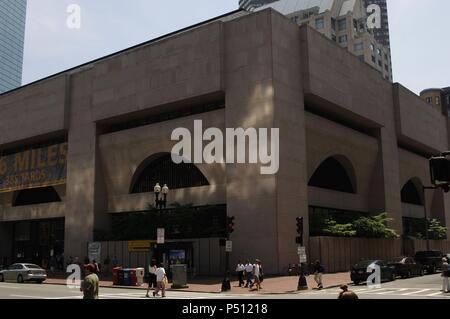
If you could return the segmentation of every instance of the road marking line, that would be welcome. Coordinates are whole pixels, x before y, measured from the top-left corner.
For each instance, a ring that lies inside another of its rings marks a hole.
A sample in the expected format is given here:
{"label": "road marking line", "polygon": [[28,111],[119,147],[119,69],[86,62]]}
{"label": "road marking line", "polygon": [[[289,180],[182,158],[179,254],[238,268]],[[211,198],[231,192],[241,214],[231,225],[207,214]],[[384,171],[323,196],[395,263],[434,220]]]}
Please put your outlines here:
{"label": "road marking line", "polygon": [[360,294],[364,294],[366,293],[371,294],[382,291],[387,289],[389,288],[379,288],[377,289],[369,289],[366,291],[359,292]]}
{"label": "road marking line", "polygon": [[35,296],[19,295],[9,295],[12,297],[24,298],[29,299],[47,299],[49,298],[39,296]]}
{"label": "road marking line", "polygon": [[389,289],[393,289],[391,290],[386,292],[376,293],[378,295],[383,295],[395,293],[399,293],[403,291],[407,291],[409,289],[407,288],[386,288]]}
{"label": "road marking line", "polygon": [[[407,296],[421,293],[426,292],[432,290],[430,289],[420,289],[420,290],[407,293],[401,295],[403,296]],[[413,289],[418,289],[416,288],[410,288]]]}
{"label": "road marking line", "polygon": [[443,295],[444,296],[443,292],[440,291],[435,293],[425,295],[425,296],[430,297],[439,295]]}
{"label": "road marking line", "polygon": [[21,287],[9,286],[0,286],[1,289],[21,289]]}

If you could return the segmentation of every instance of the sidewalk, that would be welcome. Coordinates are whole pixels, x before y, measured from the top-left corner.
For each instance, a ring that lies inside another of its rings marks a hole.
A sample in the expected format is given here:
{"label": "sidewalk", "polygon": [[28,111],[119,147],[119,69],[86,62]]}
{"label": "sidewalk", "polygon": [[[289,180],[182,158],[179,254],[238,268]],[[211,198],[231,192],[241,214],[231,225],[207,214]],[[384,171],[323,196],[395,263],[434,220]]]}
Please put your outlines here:
{"label": "sidewalk", "polygon": [[[263,289],[258,292],[254,291],[250,293],[269,294],[276,294],[297,293],[298,276],[285,276],[283,277],[266,278],[262,284]],[[218,278],[207,278],[205,279],[197,279],[191,280],[188,284],[189,287],[184,289],[166,289],[170,291],[200,292],[207,293],[220,293],[222,279]],[[347,271],[346,273],[328,274],[323,274],[323,280],[324,288],[329,288],[336,287],[342,284],[347,284],[351,282],[350,275]],[[106,288],[147,289],[147,283],[140,287],[120,286],[114,286],[112,281],[100,281],[100,286]],[[232,289],[226,293],[237,294],[249,294],[249,289],[238,287],[238,281],[232,281],[231,284]],[[65,279],[48,278],[45,283],[48,284],[56,284],[63,285],[67,284]],[[307,276],[307,283],[310,290],[317,286],[314,280],[314,276]]]}

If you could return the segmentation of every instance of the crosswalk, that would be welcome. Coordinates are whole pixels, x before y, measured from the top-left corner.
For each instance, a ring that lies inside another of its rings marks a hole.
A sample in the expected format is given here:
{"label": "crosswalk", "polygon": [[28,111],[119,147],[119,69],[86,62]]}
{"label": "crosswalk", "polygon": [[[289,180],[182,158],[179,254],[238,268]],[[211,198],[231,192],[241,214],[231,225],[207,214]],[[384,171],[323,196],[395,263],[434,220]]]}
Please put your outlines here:
{"label": "crosswalk", "polygon": [[[364,288],[350,289],[358,295],[376,295],[381,297],[384,296],[388,297],[389,296],[409,297],[436,298],[450,298],[450,294],[443,292],[437,289],[411,288]],[[338,289],[325,289],[327,290],[314,291],[304,293],[307,295],[337,295],[342,290]]]}
{"label": "crosswalk", "polygon": [[[168,292],[167,291],[165,299],[177,299],[184,300],[188,299],[192,300],[211,299],[235,299],[237,295],[228,294],[200,293],[188,293],[184,292],[180,293]],[[128,292],[124,293],[102,293],[99,295],[99,299],[139,299],[150,300],[161,299],[161,297],[152,297],[148,298],[145,296],[145,292]],[[67,299],[82,299],[82,296],[80,294],[76,295],[70,295],[54,297],[47,297],[27,295],[15,294],[9,296],[21,299]],[[241,295],[240,293],[239,298],[251,297],[255,297],[255,295]]]}

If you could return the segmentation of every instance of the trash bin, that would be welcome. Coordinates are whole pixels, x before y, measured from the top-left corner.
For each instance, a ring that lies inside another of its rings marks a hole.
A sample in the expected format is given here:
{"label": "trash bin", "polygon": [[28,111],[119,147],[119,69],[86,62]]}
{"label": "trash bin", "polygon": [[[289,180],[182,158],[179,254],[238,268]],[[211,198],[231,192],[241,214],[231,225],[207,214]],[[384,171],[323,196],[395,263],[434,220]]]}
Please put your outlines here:
{"label": "trash bin", "polygon": [[144,284],[145,270],[144,268],[137,268],[136,270],[137,284],[138,286],[142,286]]}
{"label": "trash bin", "polygon": [[119,285],[119,272],[123,269],[120,267],[114,267],[112,271],[112,275],[113,285]]}
{"label": "trash bin", "polygon": [[187,265],[185,264],[176,264],[171,266],[172,274],[172,284],[171,288],[175,289],[188,288],[187,283]]}
{"label": "trash bin", "polygon": [[136,270],[135,268],[130,268],[132,269],[129,269],[130,286],[135,286],[137,285],[137,281]]}
{"label": "trash bin", "polygon": [[123,284],[121,285],[125,286],[129,286],[131,285],[130,270],[131,269],[123,269]]}
{"label": "trash bin", "polygon": [[117,285],[123,286],[121,285],[124,285],[124,271],[121,267],[119,270],[118,268],[118,273],[117,278],[118,276]]}

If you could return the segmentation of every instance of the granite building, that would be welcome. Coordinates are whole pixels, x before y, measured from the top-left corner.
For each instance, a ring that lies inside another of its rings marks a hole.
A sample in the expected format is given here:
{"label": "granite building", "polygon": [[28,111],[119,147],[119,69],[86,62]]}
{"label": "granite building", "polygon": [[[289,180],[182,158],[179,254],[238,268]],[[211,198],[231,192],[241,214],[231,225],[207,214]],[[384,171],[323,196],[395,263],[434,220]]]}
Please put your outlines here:
{"label": "granite building", "polygon": [[[322,214],[345,215],[351,213],[369,216],[385,212],[391,217],[390,227],[404,235],[405,221],[423,218],[426,206],[428,215],[450,226],[450,198],[439,190],[429,191],[423,196],[420,186],[429,184],[428,156],[449,149],[448,119],[399,83],[394,84],[380,76],[379,72],[338,44],[307,25],[300,26],[271,8],[249,14],[235,12],[136,46],[0,95],[0,255],[13,260],[38,261],[51,255],[85,257],[89,243],[95,241],[129,241],[141,239],[156,240],[155,228],[166,224],[166,243],[154,253],[164,259],[168,256],[184,256],[189,268],[206,275],[222,273],[225,255],[220,239],[224,237],[226,216],[235,216],[235,230],[231,235],[233,246],[230,263],[251,258],[263,259],[266,274],[284,273],[288,264],[298,262],[295,220],[304,216],[305,242],[308,253],[314,224]],[[203,120],[203,128],[279,128],[279,171],[273,175],[261,175],[261,164],[187,163],[177,165],[172,162],[172,132],[177,128],[193,129],[195,120]],[[160,212],[148,208],[154,201],[153,187],[156,182],[169,185],[168,208]],[[182,213],[172,208],[175,203],[184,207]],[[136,258],[126,251],[126,258]]]}

